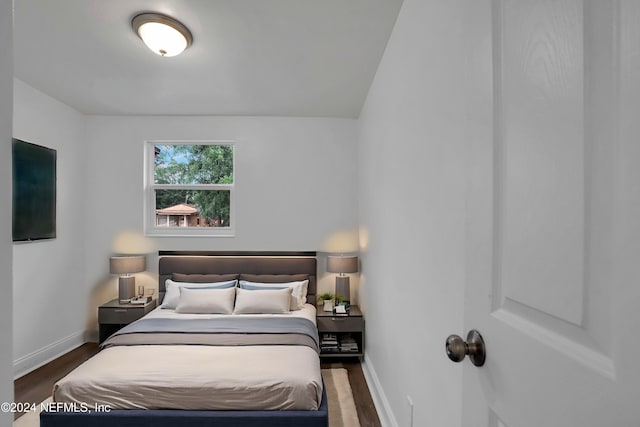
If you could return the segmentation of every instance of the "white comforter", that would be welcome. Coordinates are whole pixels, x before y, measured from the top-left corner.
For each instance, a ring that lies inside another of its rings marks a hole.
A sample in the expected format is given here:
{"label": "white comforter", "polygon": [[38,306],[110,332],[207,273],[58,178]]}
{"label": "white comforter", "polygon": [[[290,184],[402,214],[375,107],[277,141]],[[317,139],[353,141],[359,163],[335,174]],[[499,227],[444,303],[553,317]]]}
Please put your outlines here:
{"label": "white comforter", "polygon": [[[105,405],[112,409],[133,409],[268,410],[316,410],[321,402],[322,383],[318,353],[307,346],[278,345],[274,346],[237,346],[233,347],[189,345],[144,345],[112,347],[103,350],[56,383],[53,398],[55,402],[73,402],[93,408],[97,405]],[[218,317],[222,315],[182,315],[166,309],[155,309],[147,317],[192,318]],[[272,316],[305,317],[315,322],[315,308],[308,303],[303,309],[283,315],[249,315],[254,316]]]}

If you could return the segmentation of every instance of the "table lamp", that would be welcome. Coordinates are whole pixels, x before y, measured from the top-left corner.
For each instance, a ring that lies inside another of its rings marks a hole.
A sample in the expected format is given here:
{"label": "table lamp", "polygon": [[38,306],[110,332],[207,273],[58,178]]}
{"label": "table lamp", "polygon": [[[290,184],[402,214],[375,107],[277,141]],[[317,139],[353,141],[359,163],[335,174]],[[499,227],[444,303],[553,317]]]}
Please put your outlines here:
{"label": "table lamp", "polygon": [[349,273],[354,273],[358,271],[358,256],[327,256],[327,272],[338,273],[340,274],[336,277],[335,294],[341,296],[346,301],[350,301],[350,278],[344,274]]}
{"label": "table lamp", "polygon": [[119,303],[128,303],[135,295],[135,277],[130,274],[144,271],[146,267],[146,256],[114,256],[110,258],[110,274],[120,274],[119,280],[118,295]]}

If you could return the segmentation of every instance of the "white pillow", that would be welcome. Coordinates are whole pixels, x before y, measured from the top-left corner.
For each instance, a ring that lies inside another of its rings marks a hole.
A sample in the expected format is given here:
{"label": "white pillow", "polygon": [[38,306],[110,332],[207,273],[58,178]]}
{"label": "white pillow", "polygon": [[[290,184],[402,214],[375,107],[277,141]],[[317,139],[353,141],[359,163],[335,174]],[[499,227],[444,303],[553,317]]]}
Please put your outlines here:
{"label": "white pillow", "polygon": [[203,283],[176,282],[168,278],[165,283],[165,294],[161,308],[164,309],[175,309],[178,303],[180,296],[180,286],[192,289],[201,288],[218,289],[236,287],[236,281],[234,280],[225,282]]}
{"label": "white pillow", "polygon": [[180,297],[176,309],[176,313],[209,314],[232,314],[234,309],[235,287],[215,289],[217,288],[199,288],[193,289],[185,287],[180,287]]}
{"label": "white pillow", "polygon": [[297,310],[303,308],[307,300],[308,280],[282,283],[269,283],[251,282],[243,280],[239,281],[240,288],[251,290],[269,289],[271,290],[288,288],[292,289],[290,306],[290,310]]}
{"label": "white pillow", "polygon": [[292,288],[286,288],[275,290],[247,290],[237,287],[234,314],[272,314],[285,313],[289,312]]}

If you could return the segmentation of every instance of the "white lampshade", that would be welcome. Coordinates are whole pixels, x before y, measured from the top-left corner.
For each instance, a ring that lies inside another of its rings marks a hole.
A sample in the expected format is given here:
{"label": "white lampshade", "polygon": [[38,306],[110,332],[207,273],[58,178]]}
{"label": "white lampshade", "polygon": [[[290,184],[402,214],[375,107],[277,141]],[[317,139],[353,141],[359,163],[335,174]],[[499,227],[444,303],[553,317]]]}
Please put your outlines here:
{"label": "white lampshade", "polygon": [[150,50],[159,55],[169,57],[176,56],[186,49],[192,42],[192,36],[189,30],[182,24],[174,19],[167,16],[153,13],[142,13],[133,18],[132,25],[134,30],[144,42]]}

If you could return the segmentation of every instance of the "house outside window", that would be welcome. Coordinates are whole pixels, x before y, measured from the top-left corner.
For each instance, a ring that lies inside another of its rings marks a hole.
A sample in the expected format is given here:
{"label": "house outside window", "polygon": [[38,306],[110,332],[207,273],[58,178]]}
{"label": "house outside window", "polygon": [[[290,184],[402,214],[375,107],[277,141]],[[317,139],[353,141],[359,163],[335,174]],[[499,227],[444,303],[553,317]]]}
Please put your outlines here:
{"label": "house outside window", "polygon": [[233,236],[235,231],[233,196],[235,170],[234,143],[229,141],[148,141],[145,147],[145,233],[149,235],[178,236]]}

